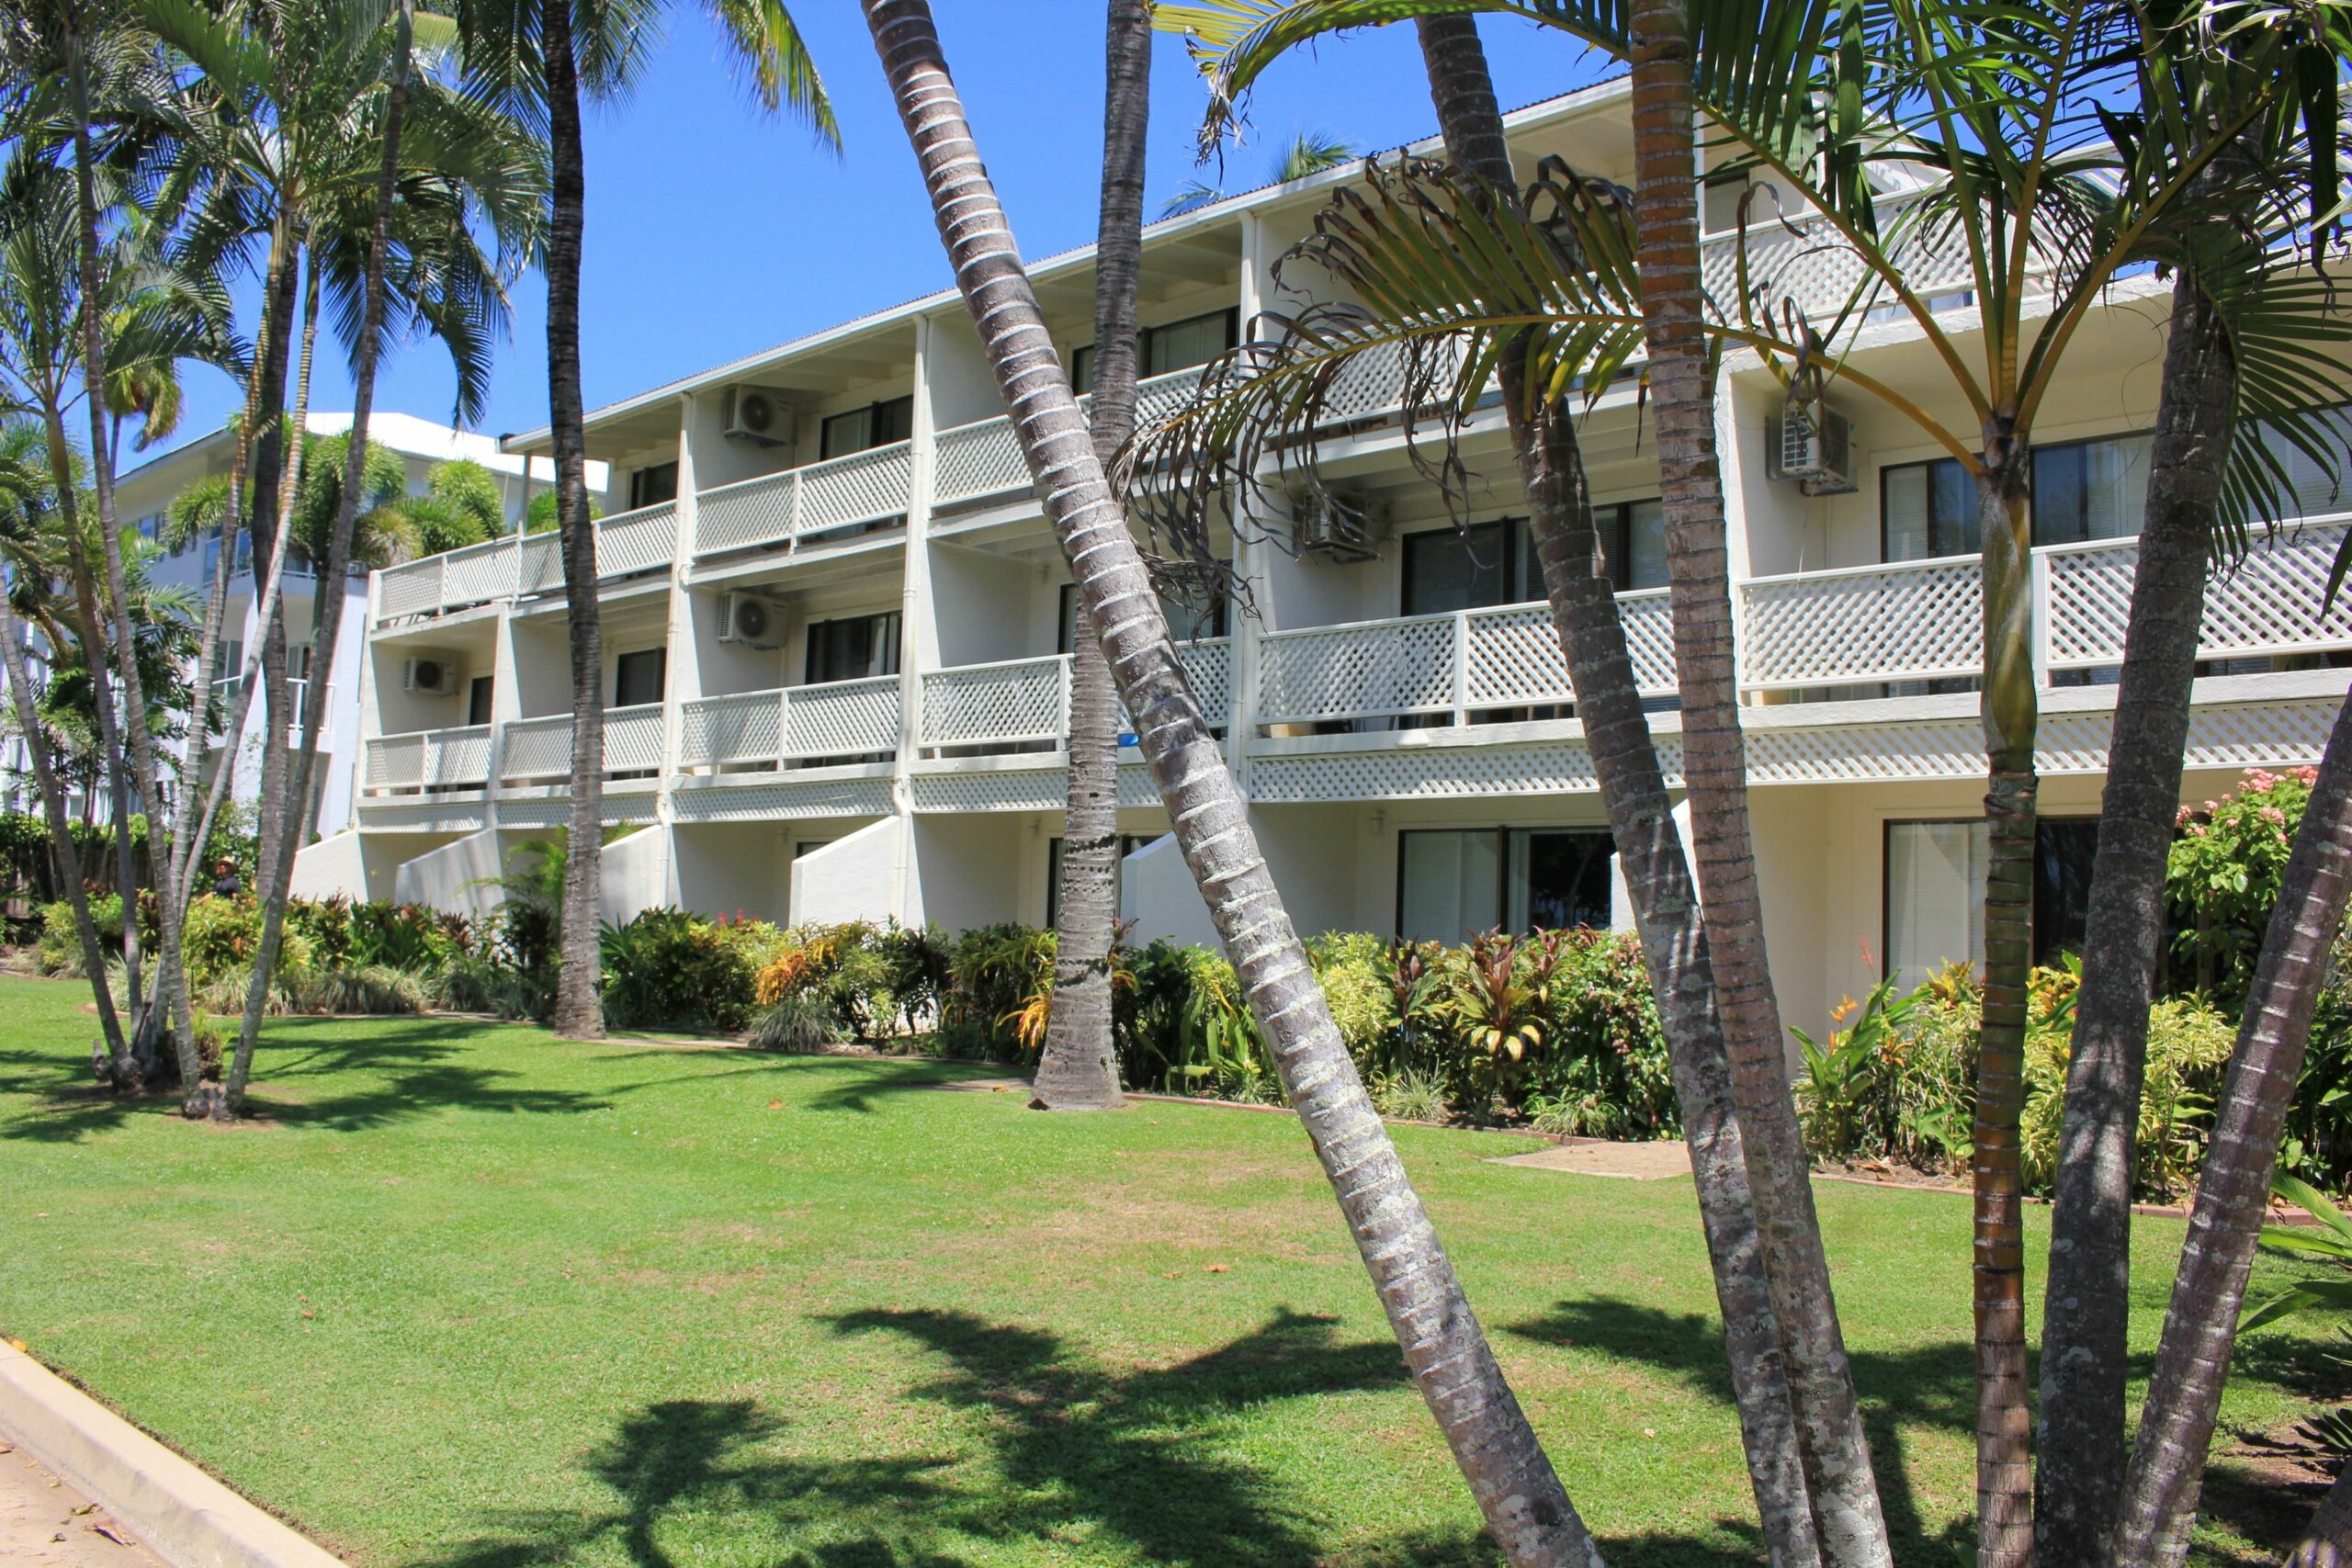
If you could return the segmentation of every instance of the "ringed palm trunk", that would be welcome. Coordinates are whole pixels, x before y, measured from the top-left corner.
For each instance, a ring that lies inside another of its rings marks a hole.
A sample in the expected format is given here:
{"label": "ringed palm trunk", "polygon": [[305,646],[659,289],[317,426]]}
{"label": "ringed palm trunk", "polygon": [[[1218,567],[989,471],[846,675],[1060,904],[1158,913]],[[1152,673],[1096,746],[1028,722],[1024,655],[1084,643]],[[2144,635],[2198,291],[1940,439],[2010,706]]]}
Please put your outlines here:
{"label": "ringed palm trunk", "polygon": [[948,74],[925,0],[864,0],[864,11],[925,180],[943,241],[1050,520],[1069,558],[1184,852],[1293,1103],[1326,1171],[1414,1376],[1496,1538],[1512,1564],[1599,1564],[1600,1556],[1510,1389],[1347,1053],[1262,858],[1219,747],[1183,672],[1120,507],[1104,477]]}
{"label": "ringed palm trunk", "polygon": [[[1048,1110],[1100,1110],[1124,1106],[1113,1034],[1112,954],[1116,916],[1114,885],[1117,858],[1117,694],[1089,613],[1080,608],[1072,654],[1067,797],[1057,907],[1055,987],[1047,1035],[1035,1080],[1034,1105]],[[1094,380],[1091,417],[1094,452],[1106,472],[1135,424],[1139,334],[1137,315],[1151,24],[1148,0],[1109,0],[1103,165],[1097,247]]]}
{"label": "ringed palm trunk", "polygon": [[2106,1562],[2129,1450],[2126,1433],[2127,1315],[2134,1142],[2165,917],[2165,875],[2179,797],[2209,548],[2233,430],[2237,375],[2231,344],[2219,311],[2185,268],[2177,275],[2146,506],[2111,732],[2057,1164],[2041,1365],[2040,1434],[2035,1517],[2037,1557],[2049,1565]]}
{"label": "ringed palm trunk", "polygon": [[[1572,419],[1557,402],[1529,406],[1524,342],[1507,348],[1499,366],[1504,400],[1552,611],[1631,897],[1670,1057],[1726,1339],[1747,1462],[1773,1563],[1787,1568],[1821,1560],[1731,1083],[1704,929],[1592,516],[1589,491]],[[1518,200],[1502,121],[1473,17],[1421,17],[1416,24],[1449,157],[1501,201]]]}
{"label": "ringed palm trunk", "polygon": [[0,659],[6,659],[7,682],[44,807],[55,874],[72,909],[87,974],[95,976],[96,1006],[103,1032],[96,1055],[108,1065],[127,1062],[127,1044],[109,987],[105,984],[106,962],[95,925],[62,785],[55,773],[47,741],[36,717],[35,696],[26,664],[26,654],[14,615],[0,606]]}
{"label": "ringed palm trunk", "polygon": [[2352,1563],[2352,1460],[2346,1460],[2330,1491],[2324,1497],[2306,1533],[2288,1561],[2287,1568],[2346,1568]]}
{"label": "ringed palm trunk", "polygon": [[1703,331],[1690,17],[1685,0],[1635,0],[1629,12],[1636,180],[1636,254],[1656,416],[1681,718],[1683,772],[1715,994],[1822,1558],[1838,1568],[1882,1568],[1892,1561],[1883,1516],[1854,1392],[1788,1077],[1787,1047],[1769,966],[1746,795],[1744,744],[1738,712],[1724,507],[1715,434],[1713,369]]}
{"label": "ringed palm trunk", "polygon": [[[2206,1462],[2286,1114],[2301,1074],[2311,1020],[2352,889],[2352,697],[2348,697],[2334,726],[2281,880],[2225,1079],[2126,1480],[2116,1535],[2115,1560],[2143,1568],[2173,1568],[2186,1560]],[[2339,1543],[2346,1535],[2344,1483],[2338,1481],[2332,1528]]]}
{"label": "ringed palm trunk", "polygon": [[[280,861],[292,856],[296,795],[291,791],[294,748],[290,742],[298,719],[288,658],[289,645],[281,594],[265,637],[265,694],[267,700],[267,725],[264,738],[262,798],[288,804],[288,808],[267,814],[262,821],[257,860],[257,883],[262,888],[276,885]],[[304,267],[299,356],[296,362],[295,392],[286,439],[283,479],[275,513],[276,533],[292,547],[310,442],[307,427],[321,295],[318,256],[305,245],[294,259]],[[314,585],[322,563],[311,560]],[[320,613],[313,590],[313,619]]]}
{"label": "ringed palm trunk", "polygon": [[[254,561],[277,558],[281,498],[287,490],[288,443],[300,441],[300,430],[288,434],[285,408],[299,280],[299,254],[288,220],[282,214],[274,230],[265,281],[264,319],[256,350],[254,402],[260,422],[253,450],[253,491],[247,526]],[[274,716],[285,713],[286,647],[282,619],[273,613],[257,614],[258,666],[266,712]],[[272,773],[270,750],[265,744],[262,799],[283,800],[283,777]],[[260,849],[266,861],[268,849],[266,833]]]}
{"label": "ringed palm trunk", "polygon": [[[225,1099],[232,1111],[239,1106],[248,1076],[268,989],[281,950],[286,907],[294,864],[311,818],[309,807],[328,685],[333,676],[366,456],[372,397],[386,311],[385,265],[401,131],[409,95],[408,55],[413,14],[409,0],[401,0],[396,12],[397,39],[383,133],[383,146],[363,289],[362,324],[354,372],[354,406],[336,512],[323,562],[315,563],[313,626],[300,744],[291,757],[279,830],[282,844],[263,889],[263,929]],[[310,343],[306,331],[303,401],[307,402]],[[272,742],[281,741],[273,715]]]}
{"label": "ringed palm trunk", "polygon": [[604,736],[602,649],[595,538],[584,480],[584,416],[580,370],[579,287],[584,209],[584,165],[571,0],[544,0],[541,30],[552,160],[552,204],[547,252],[549,405],[560,547],[567,600],[572,703],[572,761],[559,975],[552,1022],[557,1034],[576,1038],[599,1038],[605,1032],[600,994],[601,795]]}
{"label": "ringed palm trunk", "polygon": [[1988,428],[1978,487],[1984,554],[1984,675],[1982,705],[1988,760],[1988,867],[1984,910],[1986,958],[1973,1129],[1973,1325],[1977,1363],[1976,1452],[1980,1568],[2017,1568],[2030,1562],[2033,1545],[2031,1467],[2025,1320],[2020,1134],[2031,938],[2037,784],[2033,750],[2038,716],[2030,554],[2030,451],[2012,432]]}

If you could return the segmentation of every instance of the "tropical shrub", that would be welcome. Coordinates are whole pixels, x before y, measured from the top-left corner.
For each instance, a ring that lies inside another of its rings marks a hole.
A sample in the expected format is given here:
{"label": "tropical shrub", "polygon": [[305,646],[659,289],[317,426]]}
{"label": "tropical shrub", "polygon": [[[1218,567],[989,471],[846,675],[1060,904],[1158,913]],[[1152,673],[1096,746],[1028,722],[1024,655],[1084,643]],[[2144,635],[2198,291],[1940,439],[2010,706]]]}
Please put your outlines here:
{"label": "tropical shrub", "polygon": [[2181,807],[2167,863],[2165,894],[2176,931],[2172,948],[2175,987],[2205,994],[2233,1013],[2243,1000],[2316,770],[2306,766],[2280,773],[2251,769],[2235,789],[2196,808]]}
{"label": "tropical shrub", "polygon": [[618,926],[607,923],[601,928],[600,947],[605,975],[604,1007],[607,1023],[615,1027],[673,1026],[727,1031],[740,1030],[749,1021],[756,978],[746,954],[708,921],[674,907],[645,910]]}

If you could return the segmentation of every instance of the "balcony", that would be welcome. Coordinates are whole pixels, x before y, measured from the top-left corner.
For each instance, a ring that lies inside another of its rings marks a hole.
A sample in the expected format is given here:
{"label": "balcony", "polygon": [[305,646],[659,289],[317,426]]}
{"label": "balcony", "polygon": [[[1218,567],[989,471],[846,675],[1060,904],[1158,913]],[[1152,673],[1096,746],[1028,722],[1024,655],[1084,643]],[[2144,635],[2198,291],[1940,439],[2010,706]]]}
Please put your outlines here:
{"label": "balcony", "polygon": [[[288,727],[288,744],[300,744],[301,728],[309,718],[309,682],[303,678],[288,681],[292,710]],[[218,678],[211,684],[224,721],[231,717],[243,692],[246,678],[241,674]],[[333,705],[321,716],[320,747],[331,750],[334,742]],[[256,716],[260,715],[265,694],[257,689],[254,707],[249,715],[246,734],[258,733]],[[218,732],[207,738],[207,748],[216,750],[221,737]]]}
{"label": "balcony", "polygon": [[[499,781],[503,788],[560,786],[568,783],[572,769],[572,716],[567,714],[511,722],[504,726],[499,748]],[[655,703],[605,710],[604,734],[605,779],[659,776],[663,748],[663,705]]]}
{"label": "balcony", "polygon": [[[1972,677],[1981,674],[1983,595],[1979,560],[1962,557],[1753,580],[1739,586],[1741,688],[1751,695]],[[2352,649],[2352,604],[2343,594],[2324,610],[2327,579],[2348,523],[2339,517],[2290,525],[2256,540],[2244,560],[2209,583],[2198,649],[2200,661],[2317,654]],[[2038,668],[2044,677],[2120,666],[2137,558],[2136,540],[2041,547],[2032,551]]]}
{"label": "balcony", "polygon": [[699,772],[754,773],[895,755],[898,749],[900,707],[899,677],[894,675],[690,700],[682,705],[680,767]]}
{"label": "balcony", "polygon": [[[1032,478],[1007,416],[997,416],[940,432],[936,437],[933,503],[943,508],[989,497],[1029,490]],[[1137,425],[1157,420],[1181,405],[1199,384],[1206,367],[1191,367],[1137,383]],[[1080,408],[1091,412],[1091,396],[1080,398]]]}
{"label": "balcony", "polygon": [[[385,569],[379,574],[378,617],[382,620],[437,615],[496,601],[559,591],[563,581],[560,537],[554,531],[521,536],[511,536]],[[675,503],[665,502],[600,519],[594,524],[600,582],[668,567],[676,548],[677,521]]]}
{"label": "balcony", "polygon": [[366,744],[361,776],[362,794],[371,796],[433,794],[488,787],[494,731],[490,726],[421,731],[372,738]]}
{"label": "balcony", "polygon": [[[1261,725],[1348,724],[1430,717],[1459,726],[1487,716],[1571,703],[1574,695],[1547,605],[1541,603],[1271,633],[1261,637],[1257,717]],[[1665,589],[1620,594],[1618,600],[1634,661],[1637,690],[1645,696],[1668,696],[1676,690],[1671,624]]]}
{"label": "balcony", "polygon": [[[927,751],[969,755],[1057,749],[1069,732],[1069,655],[1057,655],[938,670],[923,676],[920,746]],[[1231,701],[1231,650],[1229,638],[1214,638],[1180,645],[1180,656],[1212,727],[1222,728],[1229,718]],[[1132,720],[1121,712],[1122,731],[1133,731]]]}
{"label": "balcony", "polygon": [[912,443],[903,441],[698,492],[695,558],[779,546],[795,548],[802,540],[836,530],[903,517],[909,507],[912,468]]}

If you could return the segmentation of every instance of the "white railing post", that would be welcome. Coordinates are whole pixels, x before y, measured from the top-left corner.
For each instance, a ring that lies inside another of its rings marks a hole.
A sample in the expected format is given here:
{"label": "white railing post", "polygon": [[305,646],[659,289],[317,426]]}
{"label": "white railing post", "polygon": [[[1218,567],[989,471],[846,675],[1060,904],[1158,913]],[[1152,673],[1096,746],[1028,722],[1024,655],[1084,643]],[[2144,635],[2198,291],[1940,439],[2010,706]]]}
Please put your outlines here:
{"label": "white railing post", "polygon": [[2051,684],[2052,615],[2053,604],[2051,589],[2051,567],[2047,553],[2030,549],[2030,587],[2033,628],[2031,649],[2035,686],[2046,688]]}
{"label": "white railing post", "polygon": [[1457,727],[1466,724],[1469,703],[1469,683],[1471,632],[1469,612],[1456,612],[1453,619],[1452,676],[1451,682],[1453,722]]}

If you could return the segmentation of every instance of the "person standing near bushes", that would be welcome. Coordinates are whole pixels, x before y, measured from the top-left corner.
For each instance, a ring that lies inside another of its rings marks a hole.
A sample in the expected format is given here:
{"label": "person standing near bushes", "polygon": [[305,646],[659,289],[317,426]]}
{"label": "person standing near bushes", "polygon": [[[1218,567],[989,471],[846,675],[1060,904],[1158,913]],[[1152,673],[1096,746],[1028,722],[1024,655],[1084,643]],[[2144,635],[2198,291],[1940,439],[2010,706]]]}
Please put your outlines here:
{"label": "person standing near bushes", "polygon": [[211,889],[213,896],[223,898],[235,898],[243,892],[243,886],[232,861],[224,858],[218,863],[216,877]]}

